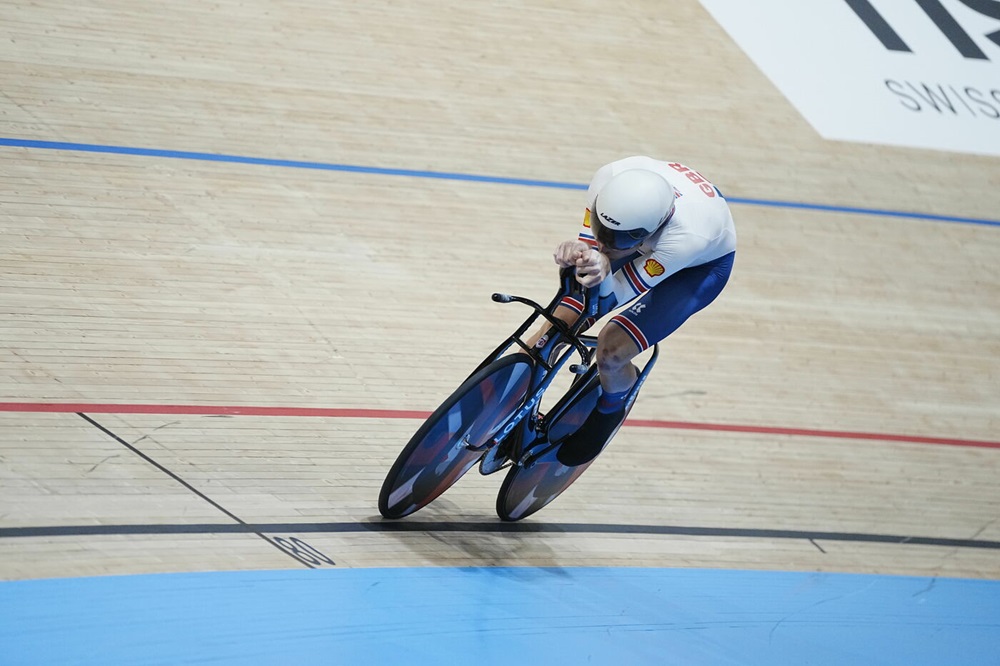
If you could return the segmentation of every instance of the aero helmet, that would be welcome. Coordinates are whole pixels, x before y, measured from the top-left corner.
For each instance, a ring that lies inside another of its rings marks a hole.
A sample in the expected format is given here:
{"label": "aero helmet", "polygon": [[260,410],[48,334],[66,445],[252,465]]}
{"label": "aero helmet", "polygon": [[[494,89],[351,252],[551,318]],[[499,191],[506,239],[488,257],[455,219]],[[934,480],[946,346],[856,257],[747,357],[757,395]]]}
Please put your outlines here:
{"label": "aero helmet", "polygon": [[661,176],[651,171],[640,169],[630,169],[613,176],[598,193],[595,202],[593,218],[598,222],[592,228],[598,241],[604,246],[619,250],[630,249],[637,246],[666,222],[673,212],[675,195],[672,186]]}

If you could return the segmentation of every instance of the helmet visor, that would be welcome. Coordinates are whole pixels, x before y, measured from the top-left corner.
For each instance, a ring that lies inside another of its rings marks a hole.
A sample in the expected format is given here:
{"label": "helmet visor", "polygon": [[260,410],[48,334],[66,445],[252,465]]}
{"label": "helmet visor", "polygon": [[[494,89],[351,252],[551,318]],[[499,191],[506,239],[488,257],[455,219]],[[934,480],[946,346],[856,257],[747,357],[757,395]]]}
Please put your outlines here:
{"label": "helmet visor", "polygon": [[626,250],[634,248],[641,244],[651,233],[643,229],[627,230],[614,230],[609,228],[602,223],[598,221],[595,236],[599,243],[606,247],[617,250]]}
{"label": "helmet visor", "polygon": [[606,225],[602,219],[599,210],[600,203],[599,198],[595,203],[595,209],[591,219],[597,222],[591,224],[596,238],[603,246],[617,250],[629,250],[638,246],[651,235],[663,227],[672,218],[676,208],[672,204],[670,209],[653,230],[648,230],[644,228],[640,228],[629,230],[616,230]]}

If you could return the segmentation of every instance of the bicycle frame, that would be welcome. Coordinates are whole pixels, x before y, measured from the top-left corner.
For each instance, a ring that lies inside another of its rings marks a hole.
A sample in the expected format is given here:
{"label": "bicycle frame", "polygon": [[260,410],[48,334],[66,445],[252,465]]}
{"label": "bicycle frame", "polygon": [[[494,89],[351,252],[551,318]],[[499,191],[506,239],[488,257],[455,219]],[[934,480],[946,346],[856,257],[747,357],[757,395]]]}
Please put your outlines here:
{"label": "bicycle frame", "polygon": [[[412,436],[386,476],[379,497],[379,511],[385,518],[400,518],[422,508],[445,491],[478,462],[480,474],[491,474],[510,467],[497,500],[497,513],[503,520],[517,520],[549,503],[581,474],[600,451],[580,450],[584,456],[563,464],[558,448],[579,429],[596,405],[601,391],[596,361],[597,337],[581,334],[598,316],[598,295],[595,289],[583,290],[576,282],[572,269],[561,271],[561,287],[547,308],[525,298],[494,293],[494,302],[523,302],[533,310],[522,325],[493,351],[473,373],[431,415]],[[569,367],[576,376],[569,388],[543,413],[540,409],[544,394],[573,354],[580,354],[580,363]],[[581,300],[584,307],[572,324],[567,324],[553,315],[568,295]],[[522,335],[540,318],[548,323],[532,346],[522,341]],[[626,401],[626,413],[652,365],[656,351],[647,362]]]}
{"label": "bicycle frame", "polygon": [[[539,424],[537,415],[542,396],[572,354],[579,353],[582,362],[573,369],[578,374],[585,371],[592,364],[597,344],[597,337],[578,334],[590,318],[596,317],[598,305],[597,288],[584,289],[575,281],[573,268],[565,268],[560,271],[561,287],[548,306],[544,307],[529,299],[505,294],[493,293],[492,300],[502,303],[518,302],[528,305],[533,311],[520,326],[485,359],[470,375],[474,374],[500,357],[513,346],[520,346],[532,363],[532,373],[525,399],[514,413],[487,442],[471,449],[485,451],[501,444],[520,424],[525,430],[520,442],[525,442],[533,426]],[[571,327],[554,316],[554,311],[565,297],[582,294],[584,303],[584,312]],[[552,326],[534,347],[529,347],[521,338],[539,318],[545,319]],[[550,360],[554,351],[562,344],[570,345],[554,361]],[[521,456],[521,450],[511,452],[510,458],[516,462]]]}
{"label": "bicycle frame", "polygon": [[[576,374],[585,374],[592,366],[597,345],[597,337],[579,333],[598,314],[598,292],[596,288],[584,289],[575,281],[573,268],[565,268],[560,272],[561,288],[546,308],[529,299],[501,294],[493,294],[493,300],[500,303],[520,302],[532,308],[533,312],[515,332],[494,350],[472,374],[496,360],[514,345],[519,346],[531,360],[533,367],[525,399],[487,442],[470,450],[486,451],[499,445],[521,426],[522,432],[515,450],[508,452],[507,457],[517,465],[527,466],[559,444],[547,441],[549,423],[538,413],[542,397],[571,355],[579,354],[582,362],[570,368]],[[583,312],[571,327],[552,314],[566,296],[580,295],[582,291],[584,305]],[[520,338],[540,318],[547,320],[552,325],[534,347],[529,347]],[[625,404],[630,407],[658,355],[658,346],[654,346],[653,354],[640,373]],[[560,406],[571,404],[585,387],[575,385],[549,413],[557,421],[563,412],[555,412]],[[552,361],[552,354],[563,344],[570,345]]]}

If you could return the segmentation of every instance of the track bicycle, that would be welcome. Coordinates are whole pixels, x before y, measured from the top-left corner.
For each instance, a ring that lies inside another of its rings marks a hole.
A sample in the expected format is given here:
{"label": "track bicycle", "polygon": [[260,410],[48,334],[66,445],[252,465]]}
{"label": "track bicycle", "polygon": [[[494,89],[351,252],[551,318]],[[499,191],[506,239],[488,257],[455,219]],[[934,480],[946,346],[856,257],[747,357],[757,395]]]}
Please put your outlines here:
{"label": "track bicycle", "polygon": [[[595,359],[598,338],[581,332],[596,319],[598,304],[597,288],[583,289],[576,281],[572,267],[560,271],[560,289],[546,308],[527,298],[494,293],[491,300],[500,303],[521,302],[533,311],[417,429],[390,469],[380,490],[379,511],[384,518],[397,519],[412,514],[437,498],[477,464],[484,476],[508,469],[496,500],[496,512],[503,521],[516,521],[537,512],[566,490],[591,464],[607,445],[596,451],[571,451],[561,444],[582,425],[602,394]],[[543,395],[565,367],[573,376],[569,389],[544,413],[541,408]],[[582,302],[583,314],[570,326],[553,314],[566,297]],[[626,400],[626,415],[659,355],[655,345]],[[550,326],[534,346],[529,347],[521,338],[542,317]],[[578,361],[566,366],[574,355]]]}

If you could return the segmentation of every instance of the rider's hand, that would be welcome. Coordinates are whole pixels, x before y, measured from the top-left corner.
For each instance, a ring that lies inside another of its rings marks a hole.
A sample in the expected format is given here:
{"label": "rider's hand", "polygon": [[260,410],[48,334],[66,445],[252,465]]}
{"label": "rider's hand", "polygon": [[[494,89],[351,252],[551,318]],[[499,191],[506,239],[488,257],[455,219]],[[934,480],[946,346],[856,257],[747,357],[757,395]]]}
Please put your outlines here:
{"label": "rider's hand", "polygon": [[610,272],[610,260],[602,253],[588,248],[577,260],[575,264],[576,268],[575,272],[577,281],[585,288],[593,287],[599,284],[607,277]]}
{"label": "rider's hand", "polygon": [[586,243],[578,240],[569,240],[561,243],[556,249],[553,256],[556,264],[561,268],[576,266],[579,259],[587,253],[590,249]]}
{"label": "rider's hand", "polygon": [[610,262],[604,254],[592,249],[584,242],[577,240],[569,240],[561,243],[557,248],[554,254],[555,262],[561,267],[574,267],[577,281],[583,286],[588,288],[599,284],[610,272]]}

